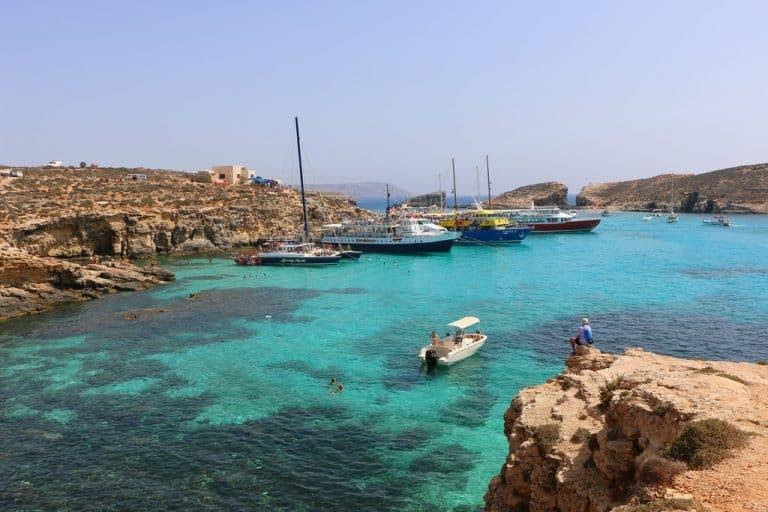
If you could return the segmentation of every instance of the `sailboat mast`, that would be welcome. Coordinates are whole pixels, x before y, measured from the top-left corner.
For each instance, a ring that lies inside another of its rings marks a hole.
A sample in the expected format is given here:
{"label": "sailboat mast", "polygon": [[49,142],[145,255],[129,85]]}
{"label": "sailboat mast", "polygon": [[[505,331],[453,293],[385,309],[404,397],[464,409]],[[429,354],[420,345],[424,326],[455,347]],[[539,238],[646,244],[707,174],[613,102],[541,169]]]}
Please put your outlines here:
{"label": "sailboat mast", "polygon": [[489,162],[489,158],[487,154],[485,159],[486,161],[487,180],[488,192],[488,207],[490,210],[491,206],[491,186],[490,177]]}
{"label": "sailboat mast", "polygon": [[454,210],[456,214],[458,211],[457,193],[456,188],[455,162],[453,157],[451,160],[452,170],[453,191],[454,201]]}
{"label": "sailboat mast", "polygon": [[386,211],[386,216],[387,220],[389,218],[390,206],[390,192],[388,182],[386,185],[386,198],[387,202]]}
{"label": "sailboat mast", "polygon": [[304,234],[304,241],[309,241],[309,231],[307,217],[307,208],[304,185],[303,171],[300,140],[298,117],[295,117],[295,124],[298,156],[300,179],[303,214]]}

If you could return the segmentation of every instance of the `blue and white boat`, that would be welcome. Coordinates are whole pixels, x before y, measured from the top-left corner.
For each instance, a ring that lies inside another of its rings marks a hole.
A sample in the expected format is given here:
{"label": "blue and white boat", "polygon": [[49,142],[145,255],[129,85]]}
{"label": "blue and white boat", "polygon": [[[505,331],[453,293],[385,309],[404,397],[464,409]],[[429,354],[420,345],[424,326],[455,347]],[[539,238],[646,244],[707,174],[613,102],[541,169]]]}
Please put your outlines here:
{"label": "blue and white boat", "polygon": [[512,223],[509,218],[501,215],[491,210],[479,210],[466,213],[458,214],[440,221],[440,225],[450,230],[459,232],[461,236],[456,243],[495,244],[513,244],[522,242],[533,229],[529,226],[518,226]]}

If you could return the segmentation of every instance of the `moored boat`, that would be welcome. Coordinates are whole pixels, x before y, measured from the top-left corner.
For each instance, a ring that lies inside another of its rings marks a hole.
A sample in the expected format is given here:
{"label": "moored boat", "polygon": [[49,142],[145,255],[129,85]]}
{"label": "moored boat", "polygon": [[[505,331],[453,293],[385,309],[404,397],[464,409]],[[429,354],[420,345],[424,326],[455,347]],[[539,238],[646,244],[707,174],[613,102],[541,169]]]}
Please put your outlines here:
{"label": "moored boat", "polygon": [[732,222],[728,217],[720,215],[716,215],[710,219],[703,219],[702,222],[706,225],[717,226],[728,227],[732,226]]}
{"label": "moored boat", "polygon": [[342,257],[341,253],[320,247],[312,243],[276,243],[269,245],[268,250],[262,252],[244,253],[235,257],[235,263],[242,265],[262,265],[295,266],[329,265],[338,263]]}
{"label": "moored boat", "polygon": [[303,227],[303,242],[271,241],[266,246],[268,250],[251,253],[243,253],[234,258],[235,263],[241,265],[269,265],[292,266],[312,266],[337,264],[342,258],[341,253],[328,248],[320,247],[313,243],[309,242],[309,227],[307,217],[307,206],[304,185],[298,117],[295,117],[295,124],[301,192]]}
{"label": "moored boat", "polygon": [[478,210],[473,212],[458,214],[441,220],[439,224],[447,229],[459,232],[461,236],[456,243],[495,244],[507,244],[520,243],[531,232],[532,228],[528,226],[521,226],[513,225],[508,218],[490,210]]}
{"label": "moored boat", "polygon": [[323,226],[326,231],[321,239],[321,243],[349,247],[353,250],[366,252],[401,253],[415,253],[446,252],[450,250],[460,234],[441,227],[424,218],[403,215],[398,218],[389,218],[381,220],[365,221],[349,221],[336,224],[330,224]]}
{"label": "moored boat", "polygon": [[448,324],[456,330],[454,335],[441,339],[433,332],[430,344],[422,347],[419,353],[419,358],[430,368],[437,366],[450,366],[475,354],[483,345],[487,339],[487,335],[483,334],[478,330],[474,333],[467,333],[466,329],[480,322],[477,317],[467,316]]}
{"label": "moored boat", "polygon": [[532,234],[555,233],[582,232],[589,232],[596,228],[600,223],[602,219],[576,219],[574,214],[564,213],[557,206],[537,207],[533,206],[529,209],[517,210],[512,213],[512,219],[521,224],[532,227]]}

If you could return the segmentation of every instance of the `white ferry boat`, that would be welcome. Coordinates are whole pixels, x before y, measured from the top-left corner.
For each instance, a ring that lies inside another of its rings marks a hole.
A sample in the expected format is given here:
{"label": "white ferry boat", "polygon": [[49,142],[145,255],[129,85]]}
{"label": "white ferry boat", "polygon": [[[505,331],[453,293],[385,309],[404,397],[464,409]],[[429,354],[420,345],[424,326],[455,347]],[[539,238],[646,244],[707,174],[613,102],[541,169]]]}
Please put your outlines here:
{"label": "white ferry boat", "polygon": [[352,248],[352,250],[367,252],[405,253],[434,252],[449,252],[454,243],[461,235],[457,232],[448,230],[427,219],[413,216],[403,216],[397,219],[391,218],[382,220],[366,221],[350,221],[337,224],[330,224],[323,226],[326,232],[319,243]]}

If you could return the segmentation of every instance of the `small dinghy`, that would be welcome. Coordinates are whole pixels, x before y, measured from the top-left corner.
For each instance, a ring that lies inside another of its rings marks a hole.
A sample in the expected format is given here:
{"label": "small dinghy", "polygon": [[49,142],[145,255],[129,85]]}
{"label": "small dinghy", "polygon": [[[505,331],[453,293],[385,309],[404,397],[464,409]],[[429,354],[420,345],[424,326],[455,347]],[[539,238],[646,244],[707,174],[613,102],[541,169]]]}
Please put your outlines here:
{"label": "small dinghy", "polygon": [[421,348],[419,355],[420,359],[430,369],[436,366],[450,366],[475,354],[483,345],[488,338],[478,330],[474,333],[467,333],[466,329],[478,323],[479,319],[468,315],[447,325],[456,329],[455,334],[444,339],[439,338],[434,332],[430,344]]}

